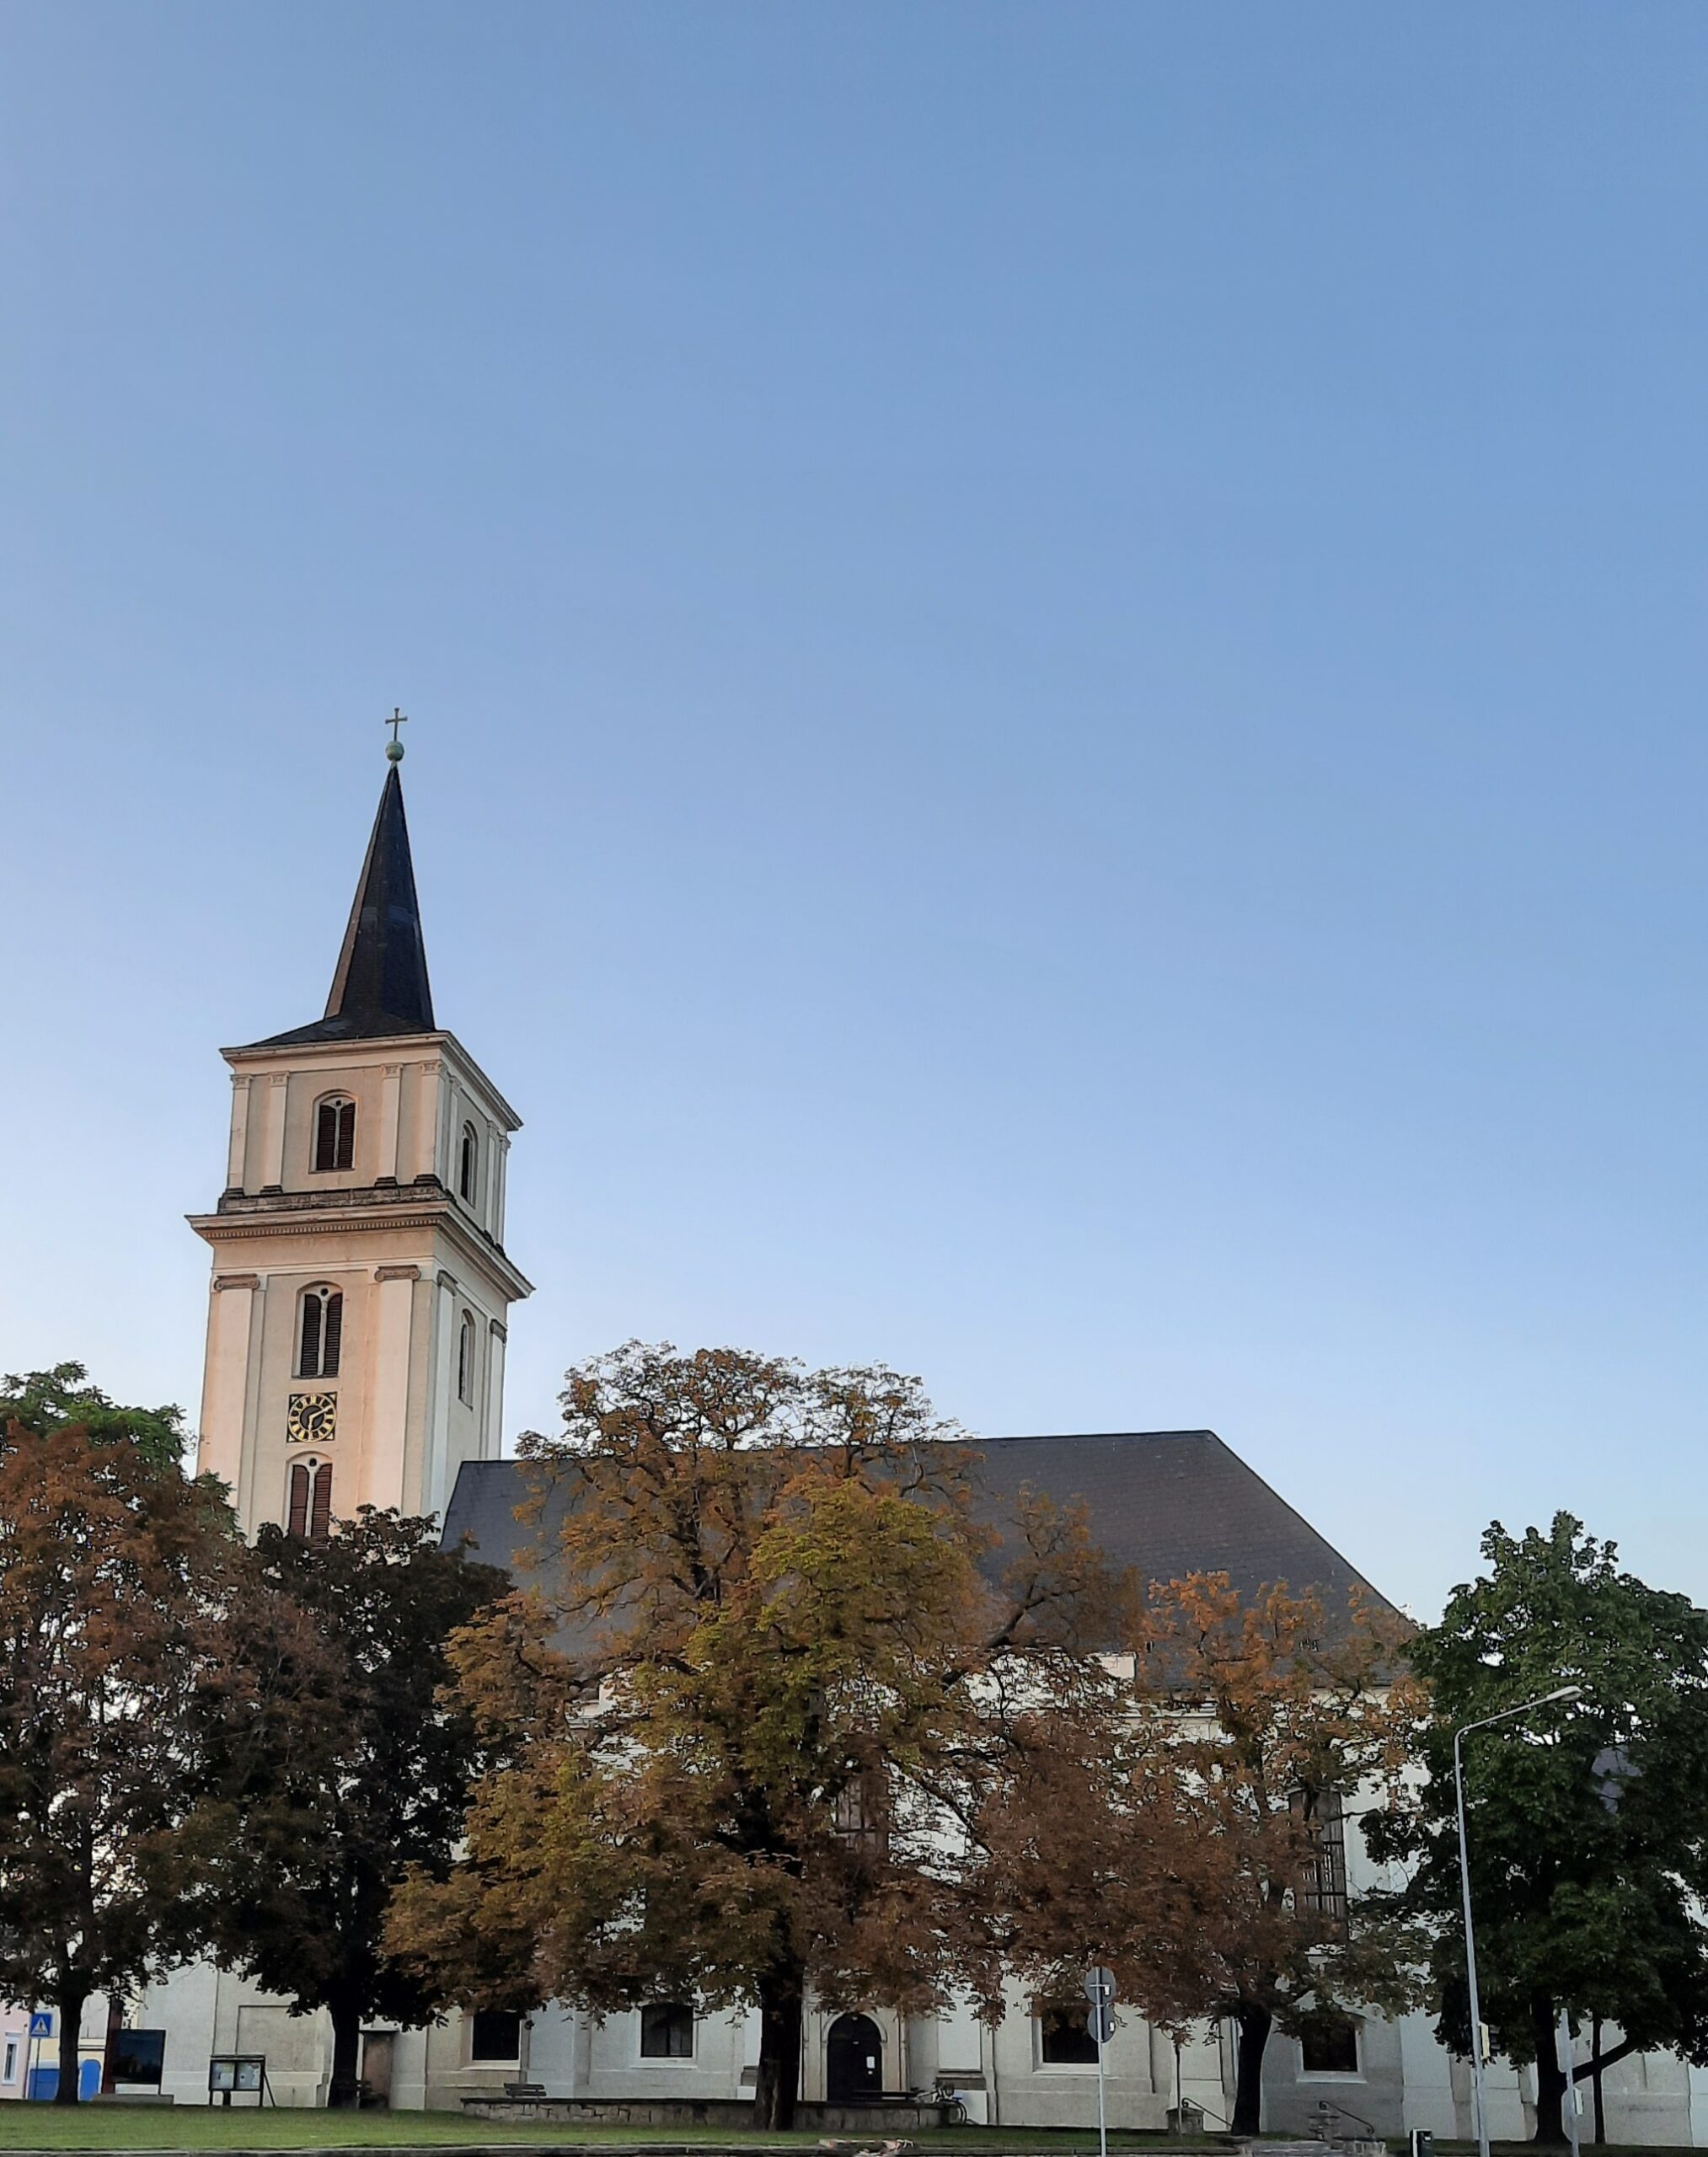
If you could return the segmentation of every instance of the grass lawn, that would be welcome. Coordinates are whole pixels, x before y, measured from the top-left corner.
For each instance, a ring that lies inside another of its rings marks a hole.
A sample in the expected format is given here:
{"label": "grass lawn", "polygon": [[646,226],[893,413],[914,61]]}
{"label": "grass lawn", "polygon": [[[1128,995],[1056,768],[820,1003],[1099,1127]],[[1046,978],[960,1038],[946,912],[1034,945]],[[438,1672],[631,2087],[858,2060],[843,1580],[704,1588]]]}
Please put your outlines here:
{"label": "grass lawn", "polygon": [[[714,2149],[815,2149],[821,2137],[817,2130],[772,2135],[723,2128],[624,2128],[522,2123],[468,2118],[460,2112],[330,2112],[303,2108],[83,2106],[62,2109],[49,2103],[0,2103],[0,2151],[30,2149],[175,2150],[281,2150],[479,2146],[623,2150]],[[976,2153],[1084,2152],[1096,2149],[1095,2133],[969,2128],[906,2134],[923,2149]],[[1177,2138],[1111,2133],[1111,2149],[1131,2152],[1186,2146]]]}
{"label": "grass lawn", "polygon": [[[814,2149],[821,2138],[816,2131],[768,2135],[720,2128],[581,2128],[469,2119],[460,2112],[329,2112],[324,2110],[84,2106],[62,2111],[51,2104],[0,2102],[0,2150],[228,2151],[335,2149],[523,2149],[628,2153],[702,2150]],[[1095,2133],[1079,2131],[971,2128],[922,2132],[904,2138],[940,2157],[956,2151],[963,2157],[1051,2157],[1095,2150]],[[1226,2148],[1217,2138],[1111,2133],[1110,2149],[1132,2153]],[[1700,2157],[1695,2151],[1586,2144],[1586,2157]],[[1437,2157],[1474,2157],[1475,2144],[1437,2141]],[[1498,2157],[1536,2157],[1534,2144],[1494,2144]]]}

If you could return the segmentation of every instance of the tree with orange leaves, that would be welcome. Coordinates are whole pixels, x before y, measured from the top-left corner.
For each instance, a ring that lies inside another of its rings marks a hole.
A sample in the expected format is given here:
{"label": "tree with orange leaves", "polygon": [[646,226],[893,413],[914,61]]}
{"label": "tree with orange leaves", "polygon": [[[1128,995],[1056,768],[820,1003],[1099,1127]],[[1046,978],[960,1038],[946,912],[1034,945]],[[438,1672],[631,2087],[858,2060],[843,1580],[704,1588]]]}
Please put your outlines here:
{"label": "tree with orange leaves", "polygon": [[1122,1706],[1120,1683],[1090,1648],[1108,1639],[1110,1584],[1079,1522],[1028,1499],[1005,1528],[1013,1560],[990,1581],[994,1534],[973,1519],[970,1454],[912,1381],[882,1369],[819,1371],[750,1354],[632,1345],[570,1373],[562,1437],[529,1446],[549,1554],[535,1582],[452,1643],[459,1696],[504,1742],[507,1764],[476,1790],[463,1860],[447,1881],[414,1876],[395,1903],[389,1945],[468,2004],[520,2007],[563,1998],[599,2014],[669,1997],[757,2010],[761,2027],[755,2124],[785,2128],[794,2117],[806,2000],[928,2011],[966,1984],[999,2014],[1004,1957],[1031,1949],[1035,1936],[1000,1917],[993,1881],[1027,1871],[1019,1836],[1004,1834],[1012,1796],[1046,1760],[1084,1757]]}
{"label": "tree with orange leaves", "polygon": [[1122,1876],[1145,1887],[1138,1895],[1111,1891],[1108,1960],[1127,1974],[1133,1997],[1154,2021],[1173,2027],[1209,2015],[1232,2019],[1238,2037],[1233,2132],[1259,2132],[1263,2053],[1275,2026],[1295,2035],[1341,2021],[1356,2007],[1398,2012],[1416,1998],[1418,1947],[1406,1930],[1360,1909],[1347,1891],[1343,1839],[1352,1806],[1395,1806],[1424,1713],[1424,1695],[1403,1667],[1404,1623],[1355,1594],[1345,1612],[1329,1613],[1320,1598],[1270,1586],[1246,1601],[1218,1573],[1153,1587],[1132,1629],[1135,1683],[1143,1738],[1133,1742],[1124,1817],[1138,1860]]}
{"label": "tree with orange leaves", "polygon": [[196,1771],[199,1694],[219,1678],[222,1613],[237,1577],[240,1548],[219,1486],[188,1479],[125,1428],[109,1435],[45,1415],[34,1428],[13,1416],[0,1439],[0,1998],[51,2001],[60,2017],[58,2102],[78,2101],[79,2024],[90,1994],[117,1992],[195,1943],[197,1930],[183,1835]]}

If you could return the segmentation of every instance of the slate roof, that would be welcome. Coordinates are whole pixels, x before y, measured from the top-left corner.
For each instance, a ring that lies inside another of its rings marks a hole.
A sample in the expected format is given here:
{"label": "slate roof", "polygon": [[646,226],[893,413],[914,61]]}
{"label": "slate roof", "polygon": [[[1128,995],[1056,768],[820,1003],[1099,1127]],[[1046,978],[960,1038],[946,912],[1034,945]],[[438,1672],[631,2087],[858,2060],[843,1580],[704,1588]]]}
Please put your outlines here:
{"label": "slate roof", "polygon": [[325,1041],[368,1040],[433,1032],[436,1028],[399,766],[394,762],[388,773],[324,1015],[320,1020],[250,1045],[267,1048]]}
{"label": "slate roof", "polygon": [[[1094,1537],[1117,1570],[1131,1566],[1150,1581],[1170,1581],[1195,1571],[1226,1571],[1234,1587],[1245,1593],[1283,1581],[1295,1594],[1315,1589],[1330,1611],[1343,1608],[1354,1585],[1389,1607],[1357,1570],[1213,1432],[1197,1431],[1020,1437],[977,1440],[983,1506],[993,1518],[1004,1516],[1023,1484],[1062,1501],[1084,1500]],[[501,1460],[463,1464],[447,1511],[443,1540],[452,1547],[467,1536],[474,1555],[513,1570],[541,1533],[513,1517],[525,1491],[523,1464]]]}

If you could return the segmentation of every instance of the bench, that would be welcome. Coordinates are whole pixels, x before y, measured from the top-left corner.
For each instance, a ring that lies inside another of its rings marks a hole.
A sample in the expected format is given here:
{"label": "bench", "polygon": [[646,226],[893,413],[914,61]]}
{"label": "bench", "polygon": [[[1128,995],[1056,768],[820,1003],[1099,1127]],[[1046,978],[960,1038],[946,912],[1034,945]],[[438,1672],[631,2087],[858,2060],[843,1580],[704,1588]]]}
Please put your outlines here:
{"label": "bench", "polygon": [[514,2101],[543,2100],[547,2097],[546,2085],[540,2083],[514,2081],[503,2085],[506,2099]]}

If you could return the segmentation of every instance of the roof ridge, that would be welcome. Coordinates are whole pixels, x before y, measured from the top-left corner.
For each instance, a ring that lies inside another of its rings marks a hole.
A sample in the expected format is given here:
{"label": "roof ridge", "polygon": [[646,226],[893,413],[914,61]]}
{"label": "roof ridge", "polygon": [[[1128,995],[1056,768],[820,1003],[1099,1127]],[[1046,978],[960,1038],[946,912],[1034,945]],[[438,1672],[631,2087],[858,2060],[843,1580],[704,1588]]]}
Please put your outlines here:
{"label": "roof ridge", "polygon": [[1034,1442],[1057,1442],[1068,1439],[1149,1439],[1194,1437],[1212,1439],[1219,1444],[1226,1444],[1216,1432],[1205,1426],[1133,1431],[1075,1431],[1052,1432],[993,1433],[973,1439],[974,1442],[1030,1443]]}

